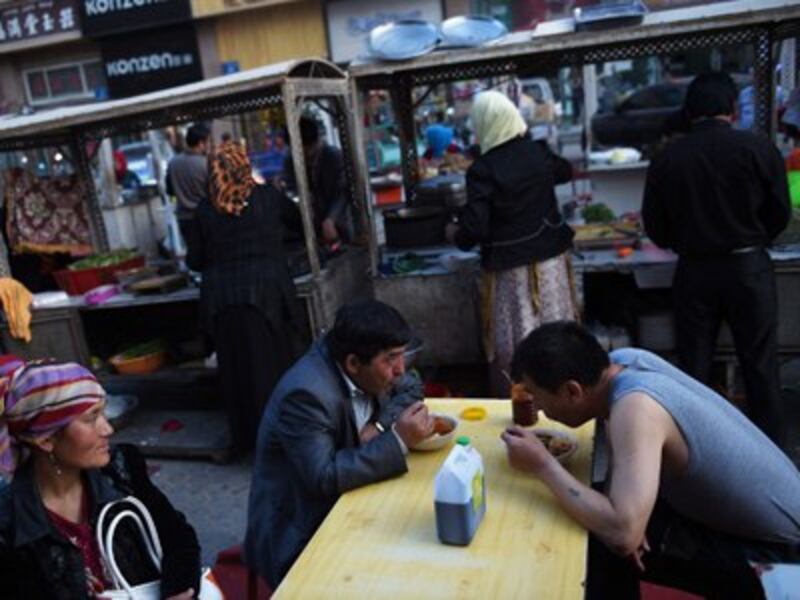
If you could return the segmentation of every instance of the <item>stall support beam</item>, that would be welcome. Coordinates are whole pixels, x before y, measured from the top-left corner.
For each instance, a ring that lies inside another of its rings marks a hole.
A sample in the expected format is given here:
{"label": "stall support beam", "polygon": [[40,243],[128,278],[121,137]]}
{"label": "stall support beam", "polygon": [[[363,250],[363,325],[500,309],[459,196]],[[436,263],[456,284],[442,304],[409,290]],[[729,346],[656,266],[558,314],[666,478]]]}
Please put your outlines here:
{"label": "stall support beam", "polygon": [[311,191],[308,181],[308,177],[299,124],[299,120],[302,109],[301,105],[302,99],[297,95],[293,86],[287,83],[283,91],[284,108],[286,113],[286,120],[295,174],[297,189],[300,199],[299,206],[303,225],[304,235],[311,273],[316,281],[320,275],[320,263],[317,249]]}
{"label": "stall support beam", "polygon": [[367,207],[370,199],[366,182],[368,172],[360,162],[361,150],[355,151],[360,137],[356,132],[354,123],[358,120],[355,101],[350,99],[346,96],[333,97],[337,107],[335,116],[339,132],[342,152],[345,159],[346,179],[348,183],[350,195],[349,201],[354,213],[354,241],[359,245],[366,245],[370,238],[371,224]]}
{"label": "stall support beam", "polygon": [[96,252],[107,252],[109,248],[109,242],[98,197],[89,163],[89,158],[84,150],[86,146],[86,137],[82,134],[77,134],[71,137],[70,148],[75,161],[75,165],[82,180],[86,183],[85,188],[86,206],[93,246]]}
{"label": "stall support beam", "polygon": [[361,176],[357,184],[361,187],[364,200],[361,206],[362,217],[365,235],[367,235],[369,248],[369,268],[372,276],[376,275],[379,260],[377,238],[375,227],[375,218],[370,184],[368,175],[369,171],[365,141],[368,135],[364,126],[366,99],[368,92],[360,90],[352,80],[351,85],[350,97],[352,102],[353,141],[356,172]]}
{"label": "stall support beam", "polygon": [[419,181],[419,173],[416,143],[416,131],[414,115],[413,88],[413,79],[408,75],[401,75],[394,78],[390,93],[393,104],[397,112],[396,116],[399,126],[399,134],[401,149],[401,161],[406,198],[406,202],[413,206],[416,199],[416,185]]}
{"label": "stall support beam", "polygon": [[773,55],[773,37],[770,30],[761,29],[756,32],[754,39],[754,73],[755,111],[755,125],[758,131],[766,135],[772,140],[776,125],[773,107],[773,92],[775,79]]}

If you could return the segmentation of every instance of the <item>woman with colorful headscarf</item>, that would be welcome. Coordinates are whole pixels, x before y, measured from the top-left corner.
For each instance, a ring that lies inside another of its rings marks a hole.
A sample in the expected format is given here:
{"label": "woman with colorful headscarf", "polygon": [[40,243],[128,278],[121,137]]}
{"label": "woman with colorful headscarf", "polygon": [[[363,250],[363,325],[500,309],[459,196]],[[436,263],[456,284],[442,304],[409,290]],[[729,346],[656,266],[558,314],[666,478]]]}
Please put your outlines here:
{"label": "woman with colorful headscarf", "polygon": [[[149,479],[145,464],[135,447],[122,445],[112,449],[108,441],[113,431],[104,414],[106,394],[91,372],[76,363],[25,362],[5,355],[0,358],[0,471],[9,482],[0,492],[0,597],[11,600],[52,599],[81,599],[98,597],[109,585],[109,578],[98,548],[94,528],[103,505],[130,495],[139,499],[151,513],[163,545],[161,592],[164,599],[187,600],[193,598],[200,579],[200,550],[194,530]],[[139,584],[159,577],[142,551],[137,532],[120,528],[115,536],[115,553],[121,570],[132,583]]]}
{"label": "woman with colorful headscarf", "polygon": [[234,452],[246,451],[253,448],[262,411],[277,380],[294,360],[298,344],[295,323],[295,289],[289,273],[282,241],[284,223],[289,224],[297,217],[297,209],[288,198],[271,185],[260,184],[253,178],[251,165],[246,151],[239,143],[227,142],[209,156],[209,198],[201,202],[196,211],[196,244],[190,246],[186,261],[190,268],[202,272],[201,311],[204,328],[213,340],[217,356],[221,396],[227,411]]}
{"label": "woman with colorful headscarf", "polygon": [[568,252],[572,244],[573,233],[560,214],[554,191],[555,184],[571,180],[571,164],[550,151],[546,144],[531,139],[525,122],[514,104],[504,95],[495,91],[486,91],[476,98],[470,116],[482,154],[467,171],[467,204],[460,213],[458,225],[448,225],[447,237],[464,251],[479,244],[481,249],[481,311],[484,348],[490,364],[490,377],[493,393],[499,397],[508,397],[510,389],[508,374],[515,345],[529,332],[545,322],[577,318],[577,307]]}

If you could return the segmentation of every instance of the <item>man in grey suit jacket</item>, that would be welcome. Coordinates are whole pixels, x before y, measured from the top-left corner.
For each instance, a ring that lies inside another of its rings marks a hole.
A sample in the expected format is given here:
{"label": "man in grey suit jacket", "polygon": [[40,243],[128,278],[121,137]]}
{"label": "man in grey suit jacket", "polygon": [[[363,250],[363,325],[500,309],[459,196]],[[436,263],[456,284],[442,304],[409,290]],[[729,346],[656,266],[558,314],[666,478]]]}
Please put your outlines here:
{"label": "man in grey suit jacket", "polygon": [[394,308],[375,300],[345,306],[338,311],[333,330],[312,347],[283,377],[272,394],[260,423],[249,504],[245,551],[246,563],[274,588],[280,582],[341,494],[353,489],[407,472],[405,456],[409,448],[433,433],[433,420],[423,402],[422,386],[418,378],[406,373],[403,353],[411,337],[410,327]]}

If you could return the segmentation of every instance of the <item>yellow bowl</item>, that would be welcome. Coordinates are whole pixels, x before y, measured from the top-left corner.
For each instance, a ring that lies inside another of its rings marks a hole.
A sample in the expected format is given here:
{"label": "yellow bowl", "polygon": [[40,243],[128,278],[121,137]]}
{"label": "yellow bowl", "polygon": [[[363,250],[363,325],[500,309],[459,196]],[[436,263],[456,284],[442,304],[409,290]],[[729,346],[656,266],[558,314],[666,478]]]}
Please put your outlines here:
{"label": "yellow bowl", "polygon": [[111,357],[109,361],[120,374],[144,374],[156,371],[166,364],[167,355],[165,350],[159,350],[153,353],[132,358],[123,358],[122,354]]}

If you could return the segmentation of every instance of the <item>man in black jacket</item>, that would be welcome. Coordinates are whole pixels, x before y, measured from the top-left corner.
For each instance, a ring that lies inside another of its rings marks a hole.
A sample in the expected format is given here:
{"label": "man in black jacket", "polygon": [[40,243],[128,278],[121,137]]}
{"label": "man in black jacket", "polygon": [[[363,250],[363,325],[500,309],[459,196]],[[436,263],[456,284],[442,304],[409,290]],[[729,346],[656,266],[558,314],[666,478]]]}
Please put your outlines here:
{"label": "man in black jacket", "polygon": [[284,375],[272,395],[260,424],[249,504],[245,551],[246,563],[275,587],[282,579],[341,494],[356,488],[402,474],[407,470],[405,455],[408,449],[429,436],[433,430],[433,420],[422,401],[423,395],[419,379],[405,373],[404,351],[412,335],[407,323],[394,308],[375,300],[345,306],[338,311],[333,329]]}
{"label": "man in black jacket", "polygon": [[[314,223],[318,238],[325,244],[330,245],[340,241],[350,241],[352,225],[350,211],[347,201],[344,157],[340,149],[327,143],[321,135],[319,123],[312,116],[304,115],[300,119],[299,124],[314,216]],[[287,155],[284,164],[284,175],[286,186],[289,190],[298,190],[292,155]]]}
{"label": "man in black jacket", "polygon": [[684,371],[704,383],[710,383],[713,354],[721,322],[725,319],[732,331],[746,389],[749,417],[776,442],[781,443],[780,391],[777,355],[777,292],[771,260],[766,249],[786,226],[791,213],[786,175],[781,155],[768,138],[731,128],[737,94],[736,86],[726,73],[707,73],[697,77],[688,88],[684,109],[692,124],[688,133],[667,146],[649,165],[641,215],[648,235],[658,246],[674,250],[680,256],[673,284],[679,361]]}

